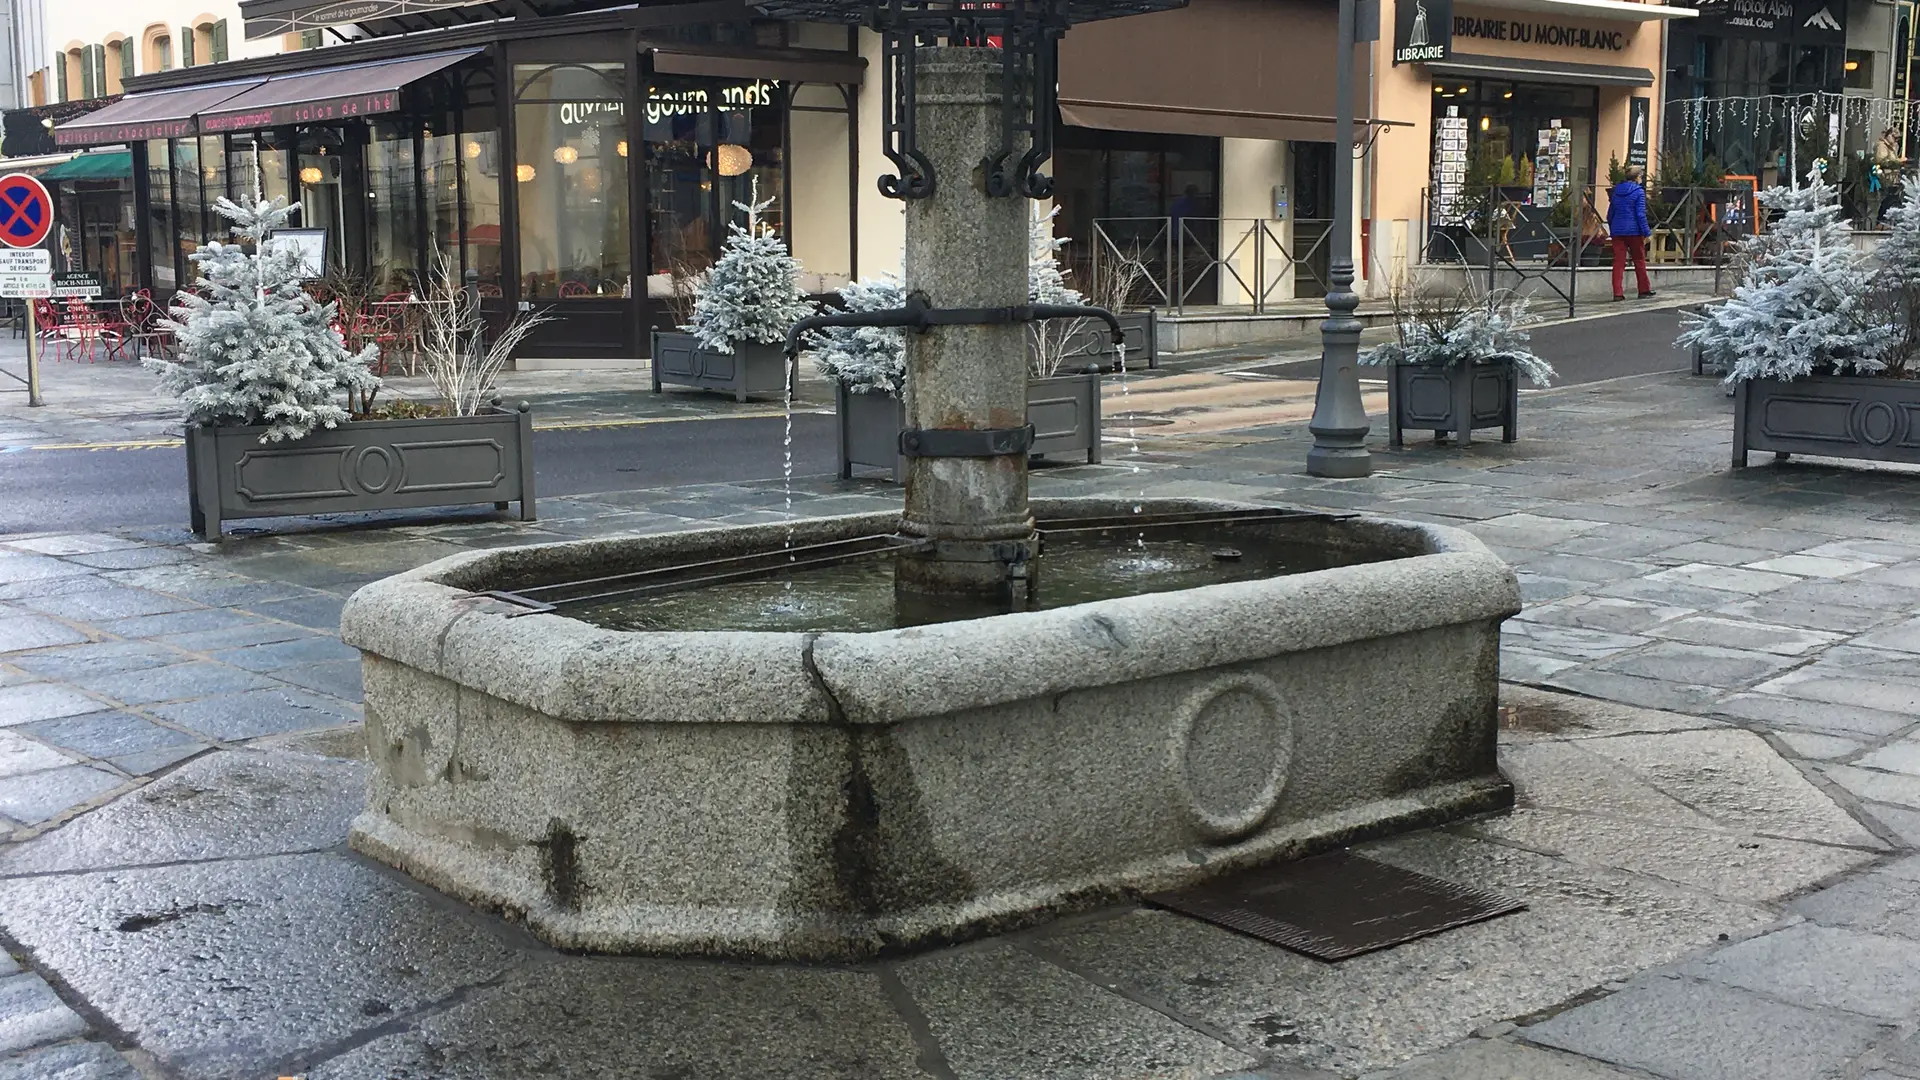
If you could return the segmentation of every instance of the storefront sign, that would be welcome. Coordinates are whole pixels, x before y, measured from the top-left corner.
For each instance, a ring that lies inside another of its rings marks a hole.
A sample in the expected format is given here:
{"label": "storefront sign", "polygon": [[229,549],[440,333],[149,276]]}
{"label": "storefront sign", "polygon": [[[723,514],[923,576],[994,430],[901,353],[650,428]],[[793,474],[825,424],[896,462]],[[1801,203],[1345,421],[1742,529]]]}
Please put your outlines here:
{"label": "storefront sign", "polygon": [[1452,12],[1452,0],[1397,0],[1393,60],[1394,64],[1444,61],[1450,55],[1452,30],[1455,22]]}
{"label": "storefront sign", "polygon": [[73,130],[57,126],[54,131],[55,144],[59,146],[90,146],[121,142],[128,143],[156,139],[186,137],[195,134],[191,120],[168,120],[103,127],[86,127],[77,122]]}
{"label": "storefront sign", "polygon": [[99,272],[83,272],[65,272],[52,275],[51,282],[51,297],[56,298],[78,298],[88,299],[102,297],[104,290],[104,275]]}
{"label": "storefront sign", "polygon": [[[680,91],[663,91],[650,87],[645,105],[645,120],[651,124],[657,124],[666,118],[704,112],[708,109],[710,94],[706,89],[693,89]],[[761,80],[750,83],[720,87],[721,108],[764,106],[775,104],[775,92],[779,84],[776,80]],[[567,122],[565,110],[568,106],[563,106],[562,121]]]}
{"label": "storefront sign", "polygon": [[207,114],[200,117],[199,130],[207,134],[232,131],[255,130],[287,125],[319,123],[392,112],[399,108],[399,91],[387,90],[379,92],[326,100],[286,104],[239,112]]}
{"label": "storefront sign", "polygon": [[1631,40],[1628,32],[1621,29],[1607,29],[1513,19],[1458,16],[1453,19],[1452,36],[1587,50],[1624,51]]}
{"label": "storefront sign", "polygon": [[1700,14],[1694,26],[1698,33],[1713,36],[1738,37],[1812,44],[1844,45],[1847,0],[1694,0],[1691,4]]}
{"label": "storefront sign", "polygon": [[1629,99],[1629,129],[1627,163],[1644,168],[1649,164],[1650,130],[1650,98],[1636,96]]}

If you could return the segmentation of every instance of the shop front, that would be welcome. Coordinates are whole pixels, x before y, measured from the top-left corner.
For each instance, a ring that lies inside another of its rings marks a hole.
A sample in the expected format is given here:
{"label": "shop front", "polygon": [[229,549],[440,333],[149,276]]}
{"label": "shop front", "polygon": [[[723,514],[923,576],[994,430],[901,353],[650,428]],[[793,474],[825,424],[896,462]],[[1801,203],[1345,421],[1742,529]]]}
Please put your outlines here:
{"label": "shop front", "polygon": [[[1610,163],[1649,165],[1656,152],[1664,22],[1692,17],[1692,10],[1619,0],[1490,0],[1454,6],[1445,0],[1391,0],[1381,42],[1377,108],[1418,118],[1417,126],[1390,131],[1377,142],[1373,218],[1396,235],[1400,258],[1449,260],[1483,254],[1463,251],[1457,241],[1436,252],[1431,237],[1462,227],[1469,215],[1486,215],[1490,188],[1504,192],[1490,199],[1510,201],[1501,222],[1568,228],[1574,208],[1607,183]],[[1497,231],[1489,233],[1502,249],[1520,241]],[[1545,257],[1544,239],[1538,252],[1511,251],[1512,258]]]}
{"label": "shop front", "polygon": [[[161,295],[192,284],[191,254],[204,242],[227,236],[215,202],[259,193],[292,202],[313,261],[371,296],[420,296],[441,260],[454,275],[474,275],[487,310],[498,316],[535,306],[555,315],[522,352],[523,357],[617,361],[645,356],[649,327],[672,324],[673,276],[698,273],[713,259],[751,190],[776,203],[770,215],[823,286],[852,273],[852,113],[864,66],[844,28],[816,28],[716,17],[717,4],[687,4],[448,25],[438,30],[129,79],[126,97],[55,131],[63,147],[127,143],[133,163],[134,275]],[[795,187],[795,175],[826,180]],[[393,29],[420,30],[411,18]]]}

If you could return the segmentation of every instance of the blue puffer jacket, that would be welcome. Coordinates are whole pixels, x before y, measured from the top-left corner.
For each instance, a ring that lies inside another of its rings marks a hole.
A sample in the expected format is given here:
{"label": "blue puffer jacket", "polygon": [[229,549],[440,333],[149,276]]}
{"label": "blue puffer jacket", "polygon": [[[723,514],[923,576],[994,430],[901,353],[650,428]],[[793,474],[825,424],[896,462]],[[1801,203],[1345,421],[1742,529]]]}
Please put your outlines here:
{"label": "blue puffer jacket", "polygon": [[1608,217],[1608,226],[1611,236],[1649,236],[1651,231],[1648,220],[1646,194],[1641,185],[1633,180],[1624,180],[1611,187]]}

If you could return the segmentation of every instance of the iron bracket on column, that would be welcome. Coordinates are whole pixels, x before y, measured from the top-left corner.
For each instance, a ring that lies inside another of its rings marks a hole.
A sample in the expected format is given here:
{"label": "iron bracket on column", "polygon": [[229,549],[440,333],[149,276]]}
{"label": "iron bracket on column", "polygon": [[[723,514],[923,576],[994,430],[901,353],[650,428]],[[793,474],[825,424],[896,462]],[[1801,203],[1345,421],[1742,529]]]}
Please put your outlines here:
{"label": "iron bracket on column", "polygon": [[1107,324],[1114,344],[1124,344],[1124,336],[1117,317],[1106,309],[1089,305],[1032,304],[979,308],[933,308],[924,293],[916,291],[907,295],[902,308],[862,312],[842,312],[807,317],[794,324],[787,336],[785,351],[789,358],[797,356],[805,334],[827,327],[879,327],[898,328],[923,333],[935,326],[1023,324],[1052,319],[1069,318],[1099,319]]}
{"label": "iron bracket on column", "polygon": [[1020,455],[1029,452],[1035,437],[1035,427],[1029,424],[1019,428],[976,429],[909,429],[899,433],[899,453],[906,457],[934,457],[977,458]]}

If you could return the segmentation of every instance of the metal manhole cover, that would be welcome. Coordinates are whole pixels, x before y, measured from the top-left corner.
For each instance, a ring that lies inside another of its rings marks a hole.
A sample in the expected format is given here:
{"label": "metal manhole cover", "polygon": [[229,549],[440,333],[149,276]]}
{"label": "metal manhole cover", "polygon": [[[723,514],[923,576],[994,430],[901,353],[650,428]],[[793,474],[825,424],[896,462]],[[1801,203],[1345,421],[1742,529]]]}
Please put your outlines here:
{"label": "metal manhole cover", "polygon": [[1338,961],[1526,909],[1523,903],[1340,851],[1231,877],[1186,890],[1147,896],[1149,903],[1198,918],[1327,962]]}

